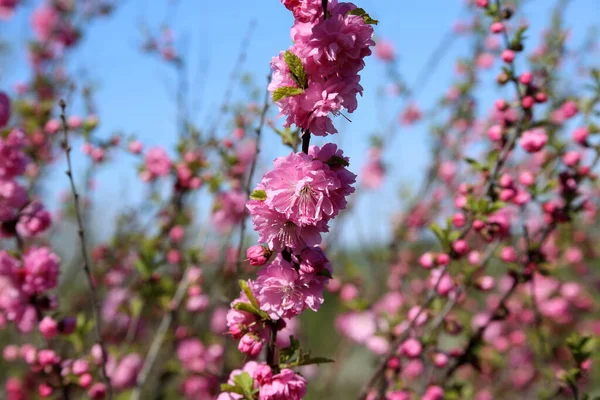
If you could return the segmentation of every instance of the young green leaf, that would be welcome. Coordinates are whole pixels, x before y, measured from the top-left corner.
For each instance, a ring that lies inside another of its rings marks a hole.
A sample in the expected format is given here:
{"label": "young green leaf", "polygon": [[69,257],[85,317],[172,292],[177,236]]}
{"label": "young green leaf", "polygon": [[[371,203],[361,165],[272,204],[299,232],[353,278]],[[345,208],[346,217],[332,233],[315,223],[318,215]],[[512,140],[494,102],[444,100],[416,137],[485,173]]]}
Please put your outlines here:
{"label": "young green leaf", "polygon": [[366,24],[369,24],[378,25],[379,21],[374,19],[362,8],[356,8],[356,9],[349,11],[347,15],[354,15],[362,17]]}
{"label": "young green leaf", "polygon": [[266,200],[267,196],[266,195],[266,191],[262,190],[254,190],[250,195],[250,199],[254,200],[258,200],[262,201]]}
{"label": "young green leaf", "polygon": [[275,102],[279,101],[283,99],[291,96],[295,96],[303,93],[304,89],[288,86],[278,87],[273,93],[272,96],[272,100]]}
{"label": "young green leaf", "polygon": [[304,67],[300,58],[289,50],[284,53],[284,59],[290,71],[292,78],[301,89],[306,89],[308,86],[308,79]]}
{"label": "young green leaf", "polygon": [[243,280],[239,280],[239,285],[242,290],[246,295],[251,303],[255,308],[259,309],[260,307],[256,299],[247,282],[247,281]]}

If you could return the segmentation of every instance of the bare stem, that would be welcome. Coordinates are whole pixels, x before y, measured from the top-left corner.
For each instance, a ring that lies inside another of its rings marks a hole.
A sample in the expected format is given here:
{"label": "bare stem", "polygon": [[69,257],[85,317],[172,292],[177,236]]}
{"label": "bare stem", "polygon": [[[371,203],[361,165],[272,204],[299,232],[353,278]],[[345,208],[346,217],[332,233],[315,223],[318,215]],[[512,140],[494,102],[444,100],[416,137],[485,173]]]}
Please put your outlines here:
{"label": "bare stem", "polygon": [[63,141],[62,146],[66,156],[67,164],[67,168],[66,175],[68,176],[72,192],[80,242],[80,248],[83,261],[83,268],[87,279],[90,295],[91,308],[94,321],[96,338],[101,350],[102,355],[101,366],[101,374],[106,387],[109,400],[113,398],[113,391],[109,376],[106,371],[107,355],[106,347],[101,336],[101,320],[99,316],[99,308],[97,292],[92,278],[91,265],[87,250],[87,244],[82,215],[79,203],[79,195],[73,177],[73,172],[70,154],[71,150],[68,137],[68,128],[66,118],[66,105],[65,101],[61,99],[59,103],[61,110],[61,118],[63,134]]}

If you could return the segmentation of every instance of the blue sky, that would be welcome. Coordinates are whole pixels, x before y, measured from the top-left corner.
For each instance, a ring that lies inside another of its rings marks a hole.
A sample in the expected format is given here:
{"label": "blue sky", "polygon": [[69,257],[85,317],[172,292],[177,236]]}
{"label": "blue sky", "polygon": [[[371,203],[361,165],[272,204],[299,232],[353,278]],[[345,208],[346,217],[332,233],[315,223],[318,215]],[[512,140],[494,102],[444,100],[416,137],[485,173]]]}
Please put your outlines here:
{"label": "blue sky", "polygon": [[[252,20],[257,22],[250,40],[244,70],[261,82],[268,71],[270,58],[290,46],[289,31],[293,16],[276,0],[243,0],[217,1],[179,0],[174,8],[168,0],[127,0],[111,18],[94,21],[86,27],[85,39],[71,58],[71,70],[83,70],[97,85],[96,100],[101,121],[100,136],[109,136],[113,131],[135,134],[147,145],[172,145],[176,139],[174,102],[165,87],[176,84],[174,75],[159,62],[140,53],[141,37],[138,24],[143,21],[156,30],[166,19],[174,29],[177,38],[186,37],[190,69],[191,95],[199,107],[192,111],[192,118],[200,127],[209,125],[221,101],[233,66],[238,56],[240,44]],[[464,16],[462,0],[409,1],[405,0],[355,0],[380,22],[375,34],[394,41],[399,55],[401,73],[409,83],[413,82],[433,50],[450,31],[456,21]],[[427,123],[400,129],[393,145],[386,149],[385,158],[391,169],[388,183],[382,190],[363,196],[357,214],[348,225],[348,238],[355,239],[358,231],[377,240],[384,240],[388,231],[388,217],[398,205],[398,184],[416,186],[427,163]],[[360,171],[360,157],[367,148],[370,135],[383,130],[398,113],[399,105],[393,101],[385,102],[384,113],[376,99],[378,88],[386,83],[384,66],[372,57],[361,75],[365,93],[356,112],[351,115],[352,123],[336,120],[341,132],[335,139],[355,161],[351,166],[355,173]],[[28,71],[23,50],[27,40],[30,8],[22,8],[9,23],[0,22],[0,37],[10,44],[10,52],[0,58],[0,87],[10,91],[15,80],[26,80]],[[119,155],[114,166],[103,169],[98,177],[98,199],[106,209],[115,210],[124,202],[133,202],[139,198],[140,188],[133,169],[125,170],[133,162],[125,155]],[[425,110],[444,92],[452,80],[454,60],[468,50],[464,39],[458,39],[448,51],[417,100]],[[576,0],[567,9],[566,21],[572,30],[574,44],[581,42],[589,26],[600,21],[600,6],[597,0]],[[530,19],[530,41],[537,44],[540,30],[547,24],[553,1],[531,0],[526,2],[526,13]],[[274,135],[265,135],[266,146],[261,158],[266,163],[285,152]],[[492,105],[494,91],[493,79],[500,67],[498,63],[482,77],[487,80],[480,98]],[[52,184],[55,188],[67,187],[62,174],[58,174]],[[241,93],[239,87],[234,92],[234,98]]]}

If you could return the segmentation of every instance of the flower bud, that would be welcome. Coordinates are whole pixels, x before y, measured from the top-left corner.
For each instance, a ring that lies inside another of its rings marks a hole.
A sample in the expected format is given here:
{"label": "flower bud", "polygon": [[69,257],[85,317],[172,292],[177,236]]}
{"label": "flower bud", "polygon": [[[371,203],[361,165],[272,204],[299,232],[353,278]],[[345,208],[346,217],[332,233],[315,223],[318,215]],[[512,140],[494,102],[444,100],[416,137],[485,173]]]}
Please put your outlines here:
{"label": "flower bud", "polygon": [[252,266],[262,266],[268,261],[272,254],[271,250],[264,246],[260,245],[256,245],[249,247],[246,254],[249,261]]}

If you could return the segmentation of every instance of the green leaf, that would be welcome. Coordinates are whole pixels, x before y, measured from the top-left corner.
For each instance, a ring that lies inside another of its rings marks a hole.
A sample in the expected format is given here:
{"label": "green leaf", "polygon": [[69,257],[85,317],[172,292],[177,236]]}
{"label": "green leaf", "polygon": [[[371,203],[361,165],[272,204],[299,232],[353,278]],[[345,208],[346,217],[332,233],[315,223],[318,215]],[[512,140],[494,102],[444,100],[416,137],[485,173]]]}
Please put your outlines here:
{"label": "green leaf", "polygon": [[238,393],[236,394],[244,395],[244,394],[241,388],[237,386],[233,386],[228,384],[221,384],[220,388],[221,392]]}
{"label": "green leaf", "polygon": [[349,166],[349,162],[344,158],[340,156],[334,155],[333,155],[325,162],[330,168],[334,168],[338,166],[342,166],[347,167]]}
{"label": "green leaf", "polygon": [[294,366],[300,366],[316,364],[332,363],[336,361],[335,360],[323,357],[309,357],[304,359],[299,362]]}
{"label": "green leaf", "polygon": [[233,378],[234,383],[241,388],[243,396],[248,399],[253,399],[254,397],[253,389],[254,381],[250,375],[250,374],[246,372],[242,372]]}
{"label": "green leaf", "polygon": [[239,285],[242,290],[246,295],[247,296],[251,303],[255,308],[260,309],[260,307],[256,299],[247,282],[247,281],[243,280],[239,280]]}
{"label": "green leaf", "polygon": [[357,8],[353,10],[352,10],[347,13],[347,15],[356,15],[362,17],[366,24],[369,24],[378,25],[379,21],[374,19],[362,8]]}
{"label": "green leaf", "polygon": [[268,320],[269,318],[268,314],[251,304],[242,302],[238,302],[233,306],[235,310],[248,312],[258,316],[260,318],[264,320]]}
{"label": "green leaf", "polygon": [[294,336],[290,336],[290,346],[280,350],[279,355],[279,363],[281,364],[286,363],[294,358],[300,347],[300,345],[299,341],[294,338]]}
{"label": "green leaf", "polygon": [[254,190],[250,195],[250,199],[254,200],[258,200],[262,201],[266,200],[267,196],[266,195],[266,191],[264,190]]}
{"label": "green leaf", "polygon": [[291,96],[295,96],[303,93],[305,89],[288,86],[278,87],[273,93],[272,96],[272,100],[275,102],[279,101],[283,99]]}
{"label": "green leaf", "polygon": [[290,71],[292,78],[300,88],[305,89],[308,87],[308,79],[304,67],[300,58],[289,50],[284,53],[284,59]]}
{"label": "green leaf", "polygon": [[442,228],[437,223],[433,223],[430,225],[430,229],[436,236],[439,239],[444,247],[447,241],[446,235]]}

